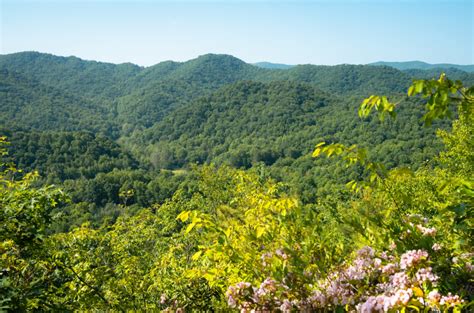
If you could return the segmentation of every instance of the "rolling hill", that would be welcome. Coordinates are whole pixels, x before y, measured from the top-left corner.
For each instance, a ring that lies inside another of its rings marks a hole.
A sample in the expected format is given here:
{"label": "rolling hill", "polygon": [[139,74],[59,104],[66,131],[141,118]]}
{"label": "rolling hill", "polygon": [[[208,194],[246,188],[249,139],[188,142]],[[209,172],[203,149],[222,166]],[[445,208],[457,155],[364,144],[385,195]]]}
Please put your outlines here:
{"label": "rolling hill", "polygon": [[383,66],[389,66],[401,70],[408,70],[412,69],[423,70],[431,70],[435,69],[440,70],[440,69],[444,70],[452,68],[460,70],[471,73],[474,72],[474,65],[466,65],[452,64],[446,63],[432,64],[420,61],[395,62],[391,62],[379,61],[380,62],[375,62],[368,65]]}

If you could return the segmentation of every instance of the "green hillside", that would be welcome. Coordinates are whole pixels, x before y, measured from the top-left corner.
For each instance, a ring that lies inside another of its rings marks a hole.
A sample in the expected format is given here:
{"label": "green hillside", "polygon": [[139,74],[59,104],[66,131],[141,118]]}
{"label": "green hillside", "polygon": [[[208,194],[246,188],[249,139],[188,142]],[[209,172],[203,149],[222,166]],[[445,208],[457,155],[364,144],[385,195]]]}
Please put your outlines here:
{"label": "green hillside", "polygon": [[420,61],[395,62],[385,62],[382,61],[373,63],[369,65],[374,65],[381,66],[379,65],[389,66],[401,70],[408,70],[412,69],[425,70],[434,70],[432,69],[439,70],[456,69],[461,70],[467,72],[474,72],[474,65],[466,65],[452,64],[446,63],[432,64]]}
{"label": "green hillside", "polygon": [[93,61],[86,61],[73,56],[69,57],[61,57],[49,54],[34,52],[21,52],[12,54],[0,56],[0,68],[21,73],[26,77],[40,82],[48,86],[52,86],[64,91],[74,93],[93,98],[98,98],[99,103],[102,97],[107,98],[112,98],[121,94],[123,90],[123,83],[140,72],[141,67],[129,63],[117,65],[113,64]]}
{"label": "green hillside", "polygon": [[[171,109],[149,128],[139,127],[117,141],[94,132],[2,128],[0,139],[0,248],[1,308],[10,311],[159,311],[286,312],[351,311],[372,312],[375,305],[388,311],[468,311],[472,301],[472,223],[474,158],[473,121],[474,90],[443,76],[435,80],[417,80],[409,87],[408,95],[392,92],[390,100],[375,95],[363,101],[362,110],[357,110],[358,95],[351,97],[320,90],[312,83],[291,81],[237,81]],[[22,88],[12,88],[23,81],[13,74],[7,86],[16,95],[8,104],[21,100]],[[38,179],[36,172],[23,173],[11,161],[29,170],[36,169],[47,175]],[[24,87],[39,94],[50,89]],[[396,119],[378,120],[384,114],[395,115]],[[442,119],[450,114],[455,119],[451,124]],[[44,97],[45,105],[57,104]]]}
{"label": "green hillside", "polygon": [[43,130],[55,130],[59,131],[68,130],[88,130],[106,133],[110,135],[114,133],[114,121],[110,120],[108,114],[108,110],[98,103],[83,97],[81,93],[73,93],[43,84],[43,82],[25,78],[26,73],[16,72],[4,69],[0,69],[0,109],[2,113],[0,115],[0,125],[5,127],[16,127],[28,129]]}
{"label": "green hillside", "polygon": [[[51,181],[68,183],[68,190],[83,190],[75,193],[74,202],[90,201],[100,207],[119,204],[118,190],[134,185],[141,205],[151,205],[155,199],[165,200],[178,185],[164,188],[157,198],[148,194],[146,185],[159,176],[174,171],[186,173],[193,164],[225,164],[239,168],[264,167],[268,174],[279,180],[291,183],[293,191],[301,195],[305,202],[312,201],[335,185],[342,187],[347,180],[362,175],[359,169],[345,169],[322,160],[313,160],[309,154],[318,141],[354,143],[371,148],[372,157],[392,167],[403,165],[418,168],[439,151],[440,145],[433,129],[423,128],[420,121],[422,108],[415,100],[405,101],[404,91],[414,78],[430,78],[439,74],[434,70],[413,70],[401,71],[387,66],[347,65],[328,66],[300,65],[285,69],[267,69],[248,64],[230,55],[207,54],[186,62],[165,61],[147,68],[125,63],[117,65],[33,52],[0,55],[0,86],[1,104],[0,125],[13,142],[12,157],[20,166],[30,170],[36,169]],[[383,130],[376,119],[360,120],[355,113],[360,100],[373,93],[386,94],[401,102],[398,121],[385,121]],[[84,186],[95,186],[95,179],[114,180],[113,188],[104,193]],[[467,83],[472,82],[472,74],[451,68],[448,74]],[[139,179],[137,174],[151,169],[150,173]],[[83,151],[70,143],[80,141]],[[38,146],[35,141],[52,143]],[[441,123],[437,126],[445,127],[449,123]],[[336,179],[333,172],[342,173]],[[90,196],[79,196],[81,192]]]}

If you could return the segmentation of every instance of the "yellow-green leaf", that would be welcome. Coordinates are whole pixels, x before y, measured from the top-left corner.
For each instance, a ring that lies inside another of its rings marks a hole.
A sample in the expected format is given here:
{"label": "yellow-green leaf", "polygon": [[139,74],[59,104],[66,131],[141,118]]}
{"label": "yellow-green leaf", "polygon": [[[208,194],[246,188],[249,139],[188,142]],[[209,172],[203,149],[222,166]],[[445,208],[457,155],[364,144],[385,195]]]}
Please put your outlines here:
{"label": "yellow-green leaf", "polygon": [[191,258],[194,262],[195,261],[198,260],[200,256],[201,256],[203,251],[201,250],[199,251],[196,252],[196,254],[195,252]]}

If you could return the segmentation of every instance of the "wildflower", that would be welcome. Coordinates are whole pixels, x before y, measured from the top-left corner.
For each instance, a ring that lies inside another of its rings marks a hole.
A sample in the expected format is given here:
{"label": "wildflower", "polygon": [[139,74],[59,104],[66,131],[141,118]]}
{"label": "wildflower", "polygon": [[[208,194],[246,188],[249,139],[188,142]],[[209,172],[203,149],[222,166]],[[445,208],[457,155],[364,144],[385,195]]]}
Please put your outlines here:
{"label": "wildflower", "polygon": [[415,226],[417,227],[417,229],[421,232],[423,236],[428,236],[433,237],[435,236],[437,231],[436,228],[427,228],[419,224]]}
{"label": "wildflower", "polygon": [[442,296],[439,303],[441,304],[439,305],[445,305],[449,307],[453,307],[462,303],[464,301],[457,295],[453,295],[450,293],[449,292],[447,296]]}
{"label": "wildflower", "polygon": [[235,308],[237,306],[237,302],[236,301],[232,295],[229,295],[227,301],[228,305],[232,308]]}
{"label": "wildflower", "polygon": [[410,284],[410,280],[408,276],[405,272],[398,272],[391,276],[390,279],[392,286],[396,286],[404,288],[408,287]]}
{"label": "wildflower", "polygon": [[441,294],[436,290],[434,290],[430,292],[427,297],[430,302],[434,304],[438,304],[441,298]]}
{"label": "wildflower", "polygon": [[374,253],[374,249],[368,246],[365,246],[357,251],[357,254],[359,258],[362,258],[373,257],[375,252]]}
{"label": "wildflower", "polygon": [[395,293],[391,298],[391,302],[392,306],[393,306],[399,305],[406,306],[411,298],[412,294],[413,293],[411,289],[400,289],[395,292]]}
{"label": "wildflower", "polygon": [[273,254],[270,252],[269,252],[262,254],[261,258],[262,264],[265,268],[268,264],[267,261],[272,258]]}
{"label": "wildflower", "polygon": [[393,242],[392,242],[389,247],[389,249],[393,251],[394,250],[397,248],[396,244]]}
{"label": "wildflower", "polygon": [[397,264],[391,263],[389,263],[384,266],[383,266],[381,270],[383,274],[387,274],[389,275],[394,274],[398,267]]}
{"label": "wildflower", "polygon": [[236,284],[236,287],[239,289],[245,289],[251,287],[251,284],[247,282],[240,282]]}
{"label": "wildflower", "polygon": [[406,269],[412,267],[417,264],[423,260],[428,258],[428,254],[426,251],[422,250],[410,250],[405,253],[401,256],[400,265],[401,269]]}
{"label": "wildflower", "polygon": [[283,260],[287,260],[288,259],[288,255],[284,252],[284,250],[280,248],[281,249],[277,249],[275,252],[275,254],[283,259]]}
{"label": "wildflower", "polygon": [[164,294],[161,294],[160,300],[160,304],[165,304],[167,299],[166,294],[162,293]]}
{"label": "wildflower", "polygon": [[291,312],[291,310],[293,306],[291,302],[287,299],[285,299],[281,305],[280,308],[281,311],[285,313]]}
{"label": "wildflower", "polygon": [[434,245],[433,243],[432,249],[435,251],[437,251],[441,250],[441,245],[437,243],[435,243]]}
{"label": "wildflower", "polygon": [[376,268],[380,268],[382,263],[381,259],[377,258],[375,258],[374,261],[374,267]]}
{"label": "wildflower", "polygon": [[430,282],[434,283],[435,282],[438,280],[438,276],[432,273],[432,268],[430,267],[426,267],[428,268],[422,268],[419,270],[418,271],[415,276],[417,280],[420,284],[422,284],[429,281]]}

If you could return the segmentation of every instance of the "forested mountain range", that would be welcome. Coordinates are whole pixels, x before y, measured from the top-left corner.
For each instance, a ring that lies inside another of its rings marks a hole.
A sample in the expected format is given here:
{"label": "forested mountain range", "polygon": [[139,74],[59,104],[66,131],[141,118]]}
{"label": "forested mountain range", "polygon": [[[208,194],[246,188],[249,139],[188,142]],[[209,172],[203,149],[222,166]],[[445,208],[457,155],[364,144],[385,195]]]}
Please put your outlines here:
{"label": "forested mountain range", "polygon": [[283,64],[279,63],[265,62],[258,62],[252,64],[258,67],[270,69],[287,69],[293,67],[294,65]]}
{"label": "forested mountain range", "polygon": [[432,64],[420,61],[395,62],[390,62],[381,61],[375,62],[369,65],[382,66],[389,66],[401,70],[410,70],[414,69],[425,70],[438,70],[456,69],[461,70],[467,72],[474,72],[474,65],[464,65],[445,63],[436,64]]}
{"label": "forested mountain range", "polygon": [[[137,191],[130,203],[152,204],[145,196],[150,184],[157,176],[167,177],[174,171],[188,168],[193,164],[215,163],[247,168],[262,164],[273,178],[293,183],[296,192],[308,195],[308,201],[318,195],[308,190],[328,185],[336,178],[330,174],[337,170],[349,177],[357,177],[360,173],[337,168],[323,160],[314,161],[308,154],[318,141],[354,143],[370,146],[374,159],[385,161],[389,166],[406,165],[417,167],[439,150],[439,143],[432,129],[423,128],[420,122],[421,112],[416,100],[406,100],[404,92],[414,78],[431,78],[440,74],[437,70],[399,70],[387,66],[353,65],[324,66],[300,65],[285,69],[272,69],[257,67],[229,55],[207,54],[186,62],[167,61],[146,68],[127,63],[118,65],[34,52],[23,52],[0,56],[0,126],[11,142],[11,159],[27,170],[37,169],[44,178],[57,183],[63,182],[73,190],[83,190],[87,184],[96,184],[95,180],[108,180],[113,187],[109,193],[100,196],[76,197],[77,202],[90,202],[99,207],[120,202],[118,195],[112,194],[129,187]],[[360,121],[355,113],[361,99],[373,93],[386,94],[402,102],[398,121],[386,121],[384,130],[376,119]],[[471,85],[474,81],[474,74],[450,68],[448,76]],[[163,186],[163,193],[153,199],[163,201],[183,178],[178,177],[174,186]],[[134,172],[144,170],[153,174],[138,183]],[[115,179],[114,175],[128,178]]]}
{"label": "forested mountain range", "polygon": [[[395,68],[399,70],[405,71],[410,70],[434,70],[438,71],[442,70],[444,71],[454,69],[461,70],[467,72],[474,72],[474,65],[463,65],[446,63],[436,64],[432,64],[420,61],[393,62],[380,61],[378,62],[369,63],[368,65],[381,66],[387,66]],[[252,64],[258,67],[270,69],[288,69],[295,66],[295,65],[267,62],[258,62]]]}
{"label": "forested mountain range", "polygon": [[474,178],[474,86],[474,74],[457,69],[446,69],[447,77],[436,69],[400,70],[386,66],[358,65],[319,66],[300,65],[285,69],[260,68],[228,55],[208,54],[186,62],[167,61],[147,68],[129,64],[117,65],[31,52],[0,56],[0,267],[0,312],[61,311],[258,312],[381,311],[468,311],[473,304],[472,225]]}

